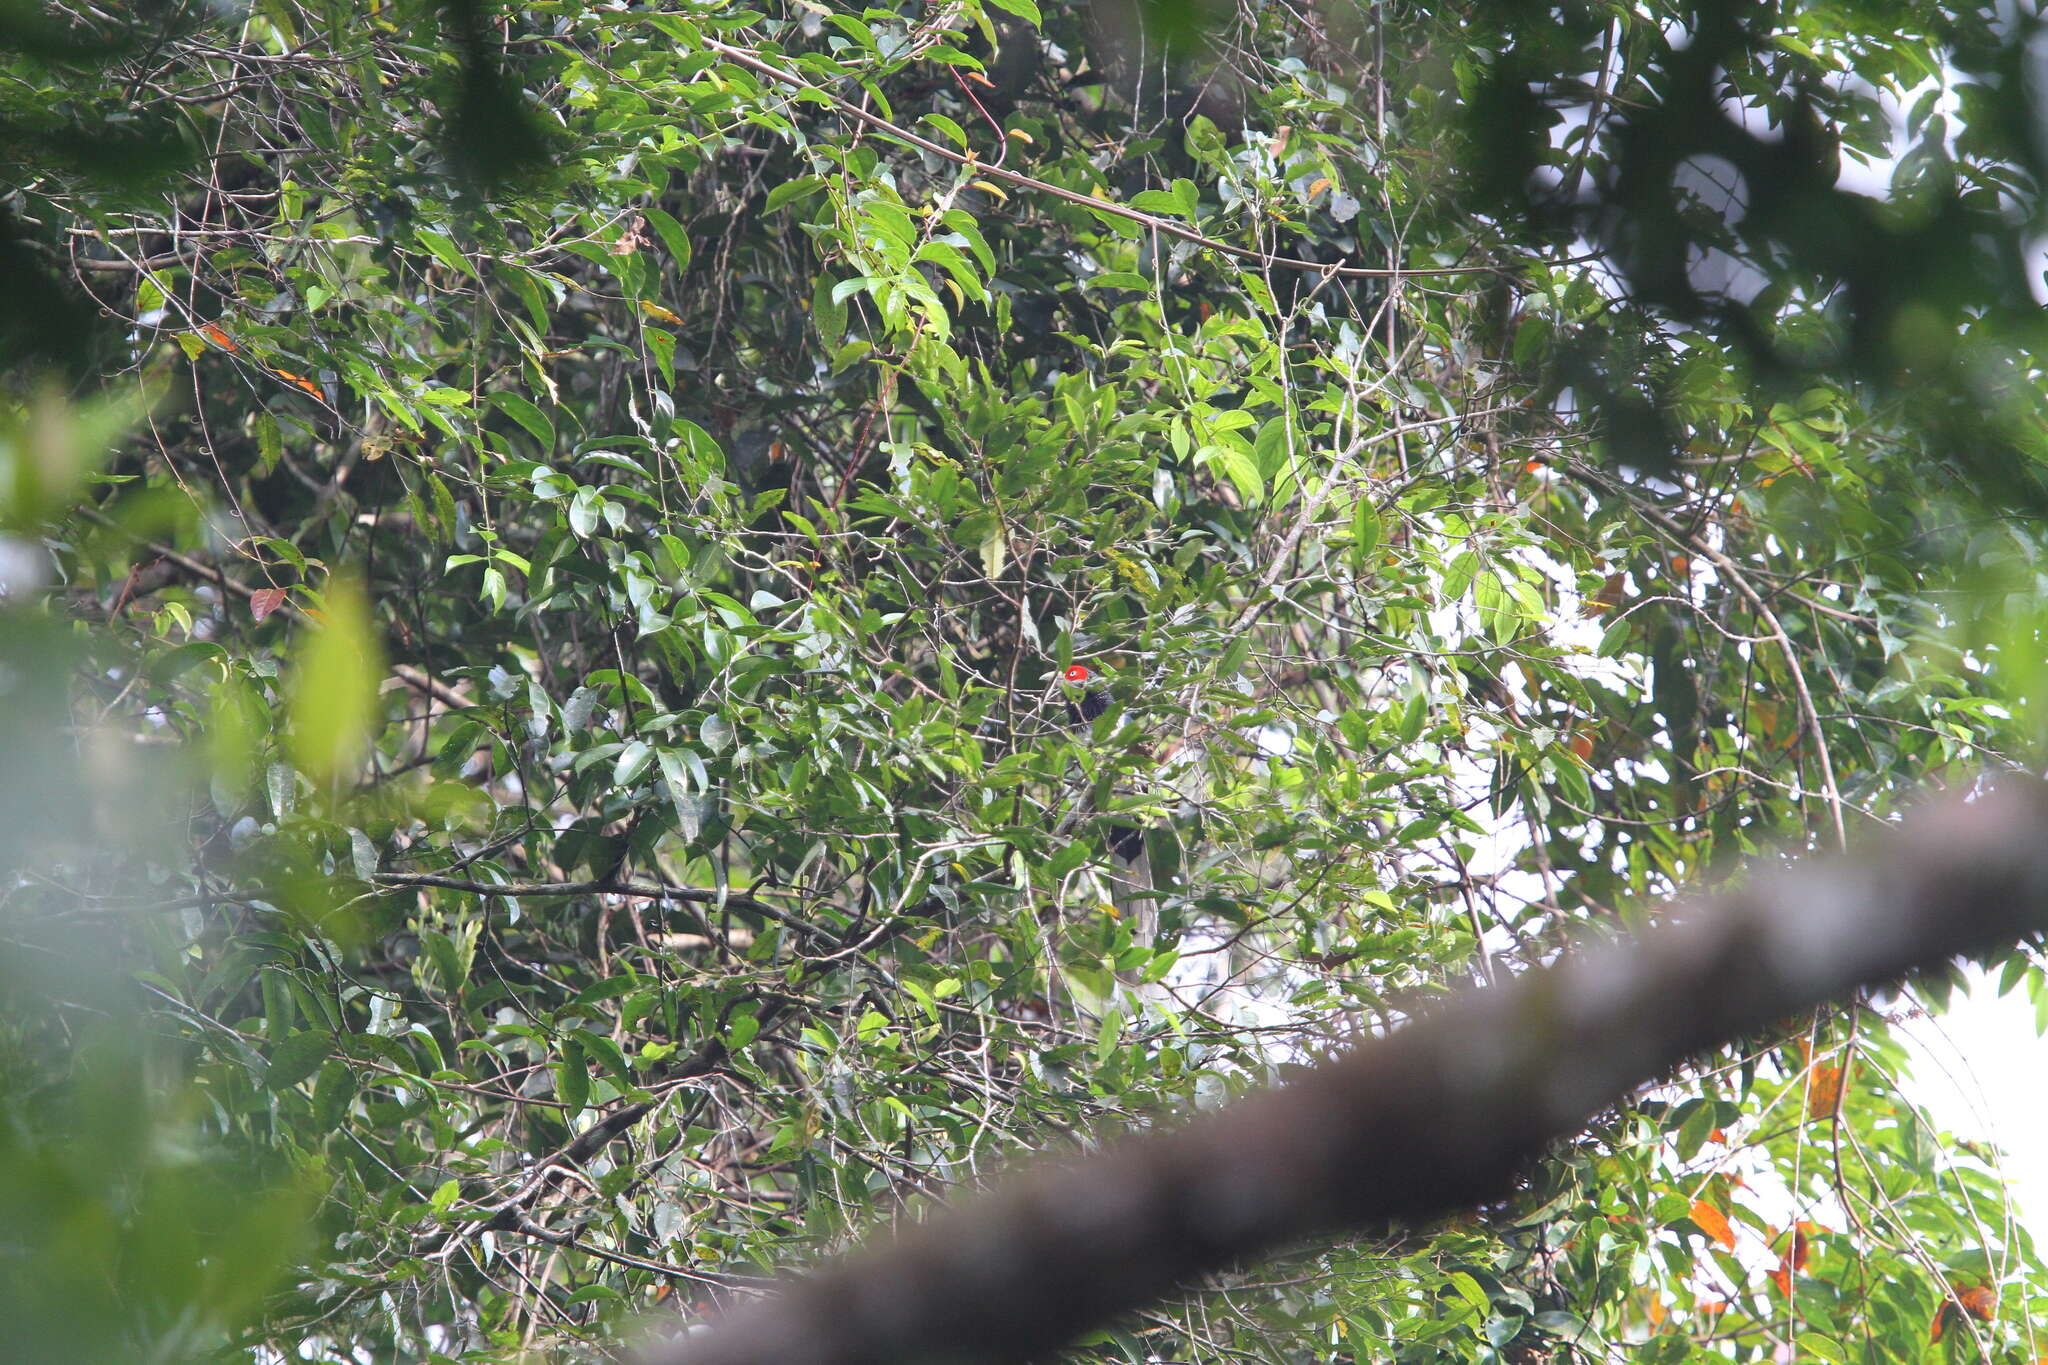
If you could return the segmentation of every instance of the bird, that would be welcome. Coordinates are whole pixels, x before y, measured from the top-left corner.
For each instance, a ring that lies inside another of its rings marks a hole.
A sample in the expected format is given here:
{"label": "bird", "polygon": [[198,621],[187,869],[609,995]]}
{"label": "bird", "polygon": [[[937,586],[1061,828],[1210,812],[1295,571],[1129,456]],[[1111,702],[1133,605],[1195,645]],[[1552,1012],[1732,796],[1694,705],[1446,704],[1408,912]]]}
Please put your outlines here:
{"label": "bird", "polygon": [[1063,679],[1070,689],[1069,707],[1079,723],[1090,724],[1107,710],[1111,699],[1107,689],[1098,683],[1091,686],[1095,679],[1094,671],[1082,664],[1070,664],[1063,672]]}
{"label": "bird", "polygon": [[[1106,685],[1098,680],[1095,671],[1077,662],[1068,666],[1062,671],[1062,678],[1068,690],[1067,705],[1077,725],[1090,725],[1108,710],[1112,697]],[[1145,854],[1145,837],[1143,829],[1132,824],[1114,823],[1107,827],[1105,840],[1111,852],[1124,864],[1141,865]]]}

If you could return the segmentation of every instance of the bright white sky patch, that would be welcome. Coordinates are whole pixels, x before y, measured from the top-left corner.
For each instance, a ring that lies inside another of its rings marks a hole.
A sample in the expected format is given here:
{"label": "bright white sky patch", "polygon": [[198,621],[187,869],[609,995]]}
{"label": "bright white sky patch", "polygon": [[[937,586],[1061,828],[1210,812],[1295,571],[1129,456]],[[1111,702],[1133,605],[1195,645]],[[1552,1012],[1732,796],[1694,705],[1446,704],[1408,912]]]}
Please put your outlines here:
{"label": "bright white sky patch", "polygon": [[1998,997],[1995,977],[1972,969],[1967,993],[1957,992],[1946,1014],[1912,1021],[1898,1028],[1912,1059],[1913,1074],[1901,1082],[1907,1094],[1931,1113],[1936,1124],[1960,1138],[1991,1141],[2004,1151],[2004,1175],[2019,1218],[2037,1238],[2048,1237],[2048,1085],[2048,1042],[2036,1033],[2032,1003],[2021,988]]}

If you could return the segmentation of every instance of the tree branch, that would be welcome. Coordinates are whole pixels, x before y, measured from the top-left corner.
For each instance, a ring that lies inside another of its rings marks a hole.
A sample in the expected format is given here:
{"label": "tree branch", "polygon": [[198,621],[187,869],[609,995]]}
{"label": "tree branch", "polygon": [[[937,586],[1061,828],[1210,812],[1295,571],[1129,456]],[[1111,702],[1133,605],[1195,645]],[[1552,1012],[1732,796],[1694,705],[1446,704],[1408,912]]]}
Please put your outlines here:
{"label": "tree branch", "polygon": [[1524,1166],[1634,1088],[1666,1075],[1687,1058],[1829,999],[1965,953],[2002,947],[2048,923],[2048,785],[2011,777],[1973,801],[1952,796],[1930,805],[1857,858],[1758,870],[1747,887],[1685,907],[1665,926],[1464,997],[1301,1078],[1164,1133],[1125,1139],[1093,1158],[1031,1168],[980,1200],[925,1224],[688,1339],[646,1352],[643,1365],[905,1365],[1026,1360],[1214,1270],[1336,1228],[1412,1223],[1502,1197]]}

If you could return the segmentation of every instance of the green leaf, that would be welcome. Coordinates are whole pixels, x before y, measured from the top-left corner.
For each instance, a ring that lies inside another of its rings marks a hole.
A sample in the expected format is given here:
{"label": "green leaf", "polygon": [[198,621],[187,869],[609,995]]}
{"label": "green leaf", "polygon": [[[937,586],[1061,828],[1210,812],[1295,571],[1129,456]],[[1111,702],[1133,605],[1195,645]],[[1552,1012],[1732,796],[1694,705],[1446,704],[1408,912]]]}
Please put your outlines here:
{"label": "green leaf", "polygon": [[935,112],[927,112],[922,117],[924,122],[935,128],[957,147],[963,150],[969,149],[969,141],[964,129],[955,121],[943,114]]}
{"label": "green leaf", "polygon": [[587,1106],[590,1092],[590,1079],[587,1062],[580,1042],[572,1037],[562,1041],[558,1050],[558,1058],[554,1068],[557,1099],[572,1117]]}
{"label": "green leaf", "polygon": [[1084,287],[1089,289],[1108,288],[1130,289],[1150,293],[1155,283],[1147,277],[1129,271],[1108,271],[1090,277],[1083,281]]}
{"label": "green leaf", "polygon": [[1419,738],[1428,715],[1428,698],[1426,693],[1418,688],[1411,693],[1404,707],[1396,734],[1403,744],[1412,744]]}
{"label": "green leaf", "polygon": [[258,440],[259,454],[258,467],[260,472],[266,476],[275,470],[282,458],[283,451],[281,433],[277,420],[266,410],[255,415],[253,426]]}
{"label": "green leaf", "polygon": [[495,392],[488,395],[489,401],[535,438],[544,453],[552,450],[555,442],[555,432],[552,424],[537,406],[522,396],[505,392]]}
{"label": "green leaf", "polygon": [[421,929],[420,935],[421,942],[434,966],[443,989],[452,993],[461,991],[467,983],[470,969],[471,953],[462,947],[449,935],[433,929]]}
{"label": "green leaf", "polygon": [[274,1091],[289,1089],[314,1074],[333,1050],[335,1043],[334,1035],[324,1031],[308,1031],[295,1034],[283,1042],[272,1052],[265,1071],[264,1085]]}
{"label": "green leaf", "polygon": [[1190,220],[1195,218],[1199,204],[1199,192],[1193,181],[1183,178],[1175,180],[1169,190],[1145,190],[1133,195],[1129,201],[1130,207],[1149,213],[1170,215]]}
{"label": "green leaf", "polygon": [[728,1050],[736,1052],[748,1045],[759,1034],[759,1020],[750,1010],[735,1014],[728,1025],[723,1041]]}
{"label": "green leaf", "polygon": [[1221,470],[1247,504],[1256,505],[1263,500],[1265,489],[1255,460],[1249,451],[1233,445],[1210,445],[1199,448],[1194,461],[1199,466],[1205,465]]}
{"label": "green leaf", "polygon": [[653,207],[646,207],[641,210],[642,215],[660,238],[675,264],[678,274],[687,271],[692,261],[692,249],[686,233],[677,220],[666,211]]}
{"label": "green leaf", "polygon": [[314,1094],[313,1123],[316,1131],[327,1132],[336,1129],[344,1122],[356,1089],[354,1072],[342,1059],[330,1056],[320,1066]]}
{"label": "green leaf", "polygon": [[1797,1344],[1806,1354],[1833,1365],[1848,1365],[1848,1356],[1833,1338],[1818,1332],[1802,1332],[1797,1338]]}
{"label": "green leaf", "polygon": [[1039,10],[1033,0],[985,0],[993,7],[1024,20],[1035,28],[1043,28],[1043,21]]}
{"label": "green leaf", "polygon": [[800,201],[824,189],[827,182],[820,176],[805,176],[776,185],[768,194],[763,212],[772,213],[792,203]]}
{"label": "green leaf", "polygon": [[425,227],[415,226],[413,233],[415,240],[439,261],[453,269],[473,279],[480,279],[472,263],[457,249],[451,239],[442,233]]}
{"label": "green leaf", "polygon": [[1475,1279],[1468,1272],[1458,1271],[1449,1275],[1449,1283],[1462,1299],[1476,1310],[1483,1313],[1491,1310],[1491,1301]]}
{"label": "green leaf", "polygon": [[654,759],[653,747],[641,739],[634,739],[627,744],[620,754],[615,764],[612,781],[615,786],[627,786],[637,780]]}
{"label": "green leaf", "polygon": [[578,1028],[573,1031],[578,1043],[587,1055],[594,1059],[621,1088],[632,1089],[634,1082],[630,1067],[618,1046],[609,1038],[586,1029]]}

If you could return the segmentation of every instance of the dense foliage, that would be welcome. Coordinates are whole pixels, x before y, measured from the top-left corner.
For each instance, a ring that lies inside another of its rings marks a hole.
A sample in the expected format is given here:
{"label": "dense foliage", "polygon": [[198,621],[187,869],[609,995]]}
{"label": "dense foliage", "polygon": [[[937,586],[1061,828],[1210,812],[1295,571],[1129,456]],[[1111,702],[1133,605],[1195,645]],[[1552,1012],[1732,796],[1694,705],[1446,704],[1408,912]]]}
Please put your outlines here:
{"label": "dense foliage", "polygon": [[[1993,5],[1628,6],[955,3],[771,6],[170,1],[128,13],[7,11],[1,331],[18,363],[5,418],[0,958],[0,1310],[19,1360],[581,1358],[655,1304],[707,1306],[1083,1125],[1138,1123],[1267,1079],[1458,984],[1507,975],[1778,847],[1836,846],[1923,782],[1957,782],[2026,748],[2041,619],[2039,447],[2031,21]],[[1786,1024],[1609,1116],[1507,1201],[1443,1229],[1304,1252],[1078,1347],[1105,1360],[1400,1361],[2036,1359],[2047,1280],[1982,1148],[1943,1141],[1900,1096],[1886,1000]]]}

